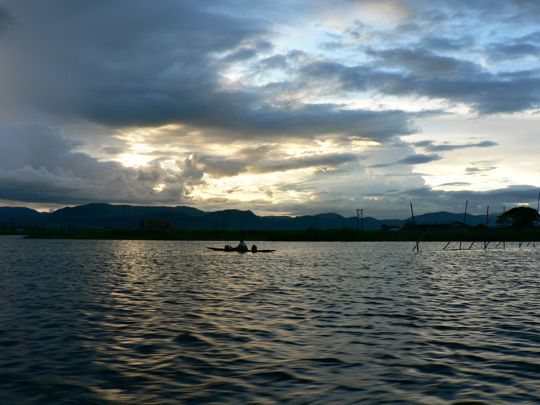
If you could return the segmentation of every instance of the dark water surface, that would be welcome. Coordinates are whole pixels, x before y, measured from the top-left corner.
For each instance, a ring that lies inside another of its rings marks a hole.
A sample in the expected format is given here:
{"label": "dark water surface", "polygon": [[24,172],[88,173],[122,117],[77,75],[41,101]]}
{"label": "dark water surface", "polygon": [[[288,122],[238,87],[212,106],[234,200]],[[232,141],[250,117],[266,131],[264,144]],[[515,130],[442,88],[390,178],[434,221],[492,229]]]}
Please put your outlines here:
{"label": "dark water surface", "polygon": [[0,404],[163,403],[407,403],[430,404],[459,403],[540,403],[540,289],[539,250],[510,248],[506,250],[441,252],[442,244],[424,245],[427,250],[417,255],[411,253],[412,243],[258,243],[259,247],[277,249],[276,253],[256,255],[208,251],[206,242],[130,241],[54,241],[1,237],[0,242]]}

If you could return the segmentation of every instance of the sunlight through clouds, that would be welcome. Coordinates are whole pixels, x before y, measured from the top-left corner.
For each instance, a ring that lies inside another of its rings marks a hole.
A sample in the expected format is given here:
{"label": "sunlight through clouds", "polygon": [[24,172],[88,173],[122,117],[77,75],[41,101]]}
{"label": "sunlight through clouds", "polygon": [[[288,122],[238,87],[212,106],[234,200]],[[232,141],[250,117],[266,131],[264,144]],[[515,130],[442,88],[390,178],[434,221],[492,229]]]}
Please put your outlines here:
{"label": "sunlight through clouds", "polygon": [[326,210],[349,215],[358,205],[379,216],[401,216],[408,200],[420,194],[427,208],[452,210],[461,192],[478,193],[484,198],[503,198],[516,189],[540,187],[538,127],[540,123],[540,72],[537,68],[540,51],[539,9],[534,2],[488,2],[397,0],[304,0],[265,2],[232,1],[184,2],[166,1],[157,6],[142,0],[133,0],[128,7],[121,2],[90,2],[82,13],[72,2],[56,1],[49,3],[9,2],[0,4],[0,14],[11,16],[0,29],[0,52],[4,57],[0,72],[0,141],[0,200],[51,207],[91,201],[156,205],[196,204],[200,209],[241,207],[259,212],[299,213]]}

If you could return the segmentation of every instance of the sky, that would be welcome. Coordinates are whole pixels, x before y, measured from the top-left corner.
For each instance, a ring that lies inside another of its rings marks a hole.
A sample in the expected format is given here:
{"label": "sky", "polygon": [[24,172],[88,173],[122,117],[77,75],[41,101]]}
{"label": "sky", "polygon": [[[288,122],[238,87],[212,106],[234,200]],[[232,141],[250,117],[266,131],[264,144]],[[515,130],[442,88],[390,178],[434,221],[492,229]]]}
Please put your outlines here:
{"label": "sky", "polygon": [[540,2],[533,0],[271,0],[129,0],[0,0],[0,206],[24,206],[45,210],[94,202],[146,205],[186,205],[205,210],[248,209],[262,215],[298,215],[333,212],[352,217],[362,207],[365,215],[383,218],[406,218],[412,201],[417,212],[462,211],[468,199],[470,213],[495,212],[521,204],[536,206],[540,177]]}

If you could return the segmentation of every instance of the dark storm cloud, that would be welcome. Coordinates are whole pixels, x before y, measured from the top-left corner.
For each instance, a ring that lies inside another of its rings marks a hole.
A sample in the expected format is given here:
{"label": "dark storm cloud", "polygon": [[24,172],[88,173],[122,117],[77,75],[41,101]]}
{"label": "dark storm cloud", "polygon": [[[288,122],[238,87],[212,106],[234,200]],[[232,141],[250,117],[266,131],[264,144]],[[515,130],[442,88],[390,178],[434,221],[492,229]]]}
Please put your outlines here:
{"label": "dark storm cloud", "polygon": [[475,143],[459,144],[449,144],[451,143],[436,144],[430,140],[426,140],[413,143],[413,145],[418,147],[422,147],[426,150],[432,152],[437,152],[450,151],[462,149],[473,148],[483,148],[492,147],[498,145],[496,142],[487,140]]}
{"label": "dark storm cloud", "polygon": [[[122,2],[56,1],[44,3],[17,2],[10,9],[22,23],[3,51],[8,61],[0,85],[8,89],[0,101],[34,107],[65,119],[82,118],[110,126],[149,126],[181,122],[198,128],[219,129],[224,137],[283,136],[310,137],[318,133],[339,132],[383,139],[411,132],[408,116],[398,111],[378,111],[344,110],[338,104],[284,104],[273,101],[270,95],[256,88],[226,89],[221,83],[220,71],[227,63],[253,57],[256,53],[270,50],[268,23],[261,19],[236,17],[216,11],[219,2],[206,2],[161,0],[158,8],[149,2],[140,0],[129,2],[129,13]],[[291,61],[295,55],[293,51],[287,58]],[[7,100],[7,93],[15,96]]]}
{"label": "dark storm cloud", "polygon": [[[46,3],[20,1],[10,5],[10,12],[22,22],[5,53],[9,60],[5,84],[26,104],[37,104],[40,108],[67,117],[80,117],[113,126],[152,125],[180,122],[204,128],[222,128],[242,134],[262,132],[309,136],[320,128],[325,131],[341,122],[340,132],[352,133],[363,124],[362,120],[375,112],[342,112],[338,105],[302,106],[291,113],[290,106],[270,103],[260,89],[242,90],[224,90],[219,81],[220,61],[214,56],[223,52],[226,62],[246,60],[273,47],[266,38],[272,30],[268,21],[251,17],[235,17],[223,11],[230,5],[241,6],[238,2],[229,3],[161,0],[158,8],[146,1],[130,1],[128,13],[124,4],[117,2],[56,1]],[[433,53],[430,49],[456,49],[468,46],[471,38],[455,40],[440,35],[424,38],[422,48],[371,50],[367,52],[377,61],[375,66],[341,67],[337,73],[345,90],[369,90],[396,95],[415,94],[467,103],[482,113],[518,111],[538,105],[538,73],[524,71],[510,80],[486,73],[475,63]],[[434,10],[453,15],[470,4],[458,2],[452,7],[443,2],[438,6],[426,7],[421,16],[433,16]],[[411,131],[404,119],[388,128],[381,125],[374,138],[387,131],[386,137]],[[284,55],[273,55],[260,63],[282,69],[291,63]],[[348,28],[348,35],[363,35],[369,26]],[[474,4],[473,9],[486,12],[494,8],[483,2]],[[515,2],[514,7],[530,10],[533,3]],[[402,70],[395,73],[379,69],[383,67]],[[290,132],[283,129],[292,122]],[[381,112],[381,124],[387,116]],[[316,109],[317,119],[312,116]]]}
{"label": "dark storm cloud", "polygon": [[[265,33],[265,24],[260,21],[245,20],[209,11],[212,2],[205,2],[161,0],[158,7],[149,2],[137,0],[129,2],[129,11],[123,2],[50,1],[45,4],[37,2],[18,2],[11,5],[12,12],[21,22],[7,49],[12,61],[9,79],[17,79],[23,90],[39,97],[37,101],[46,102],[59,114],[77,114],[107,123],[130,124],[166,122],[176,116],[182,117],[198,113],[204,103],[210,101],[217,88],[218,75],[211,54],[230,51]],[[225,101],[235,102],[235,98],[225,94],[218,98],[217,103]],[[32,80],[26,87],[22,86],[25,80]],[[41,66],[38,70],[34,69],[38,60]],[[26,43],[26,47],[18,47],[19,43]]]}

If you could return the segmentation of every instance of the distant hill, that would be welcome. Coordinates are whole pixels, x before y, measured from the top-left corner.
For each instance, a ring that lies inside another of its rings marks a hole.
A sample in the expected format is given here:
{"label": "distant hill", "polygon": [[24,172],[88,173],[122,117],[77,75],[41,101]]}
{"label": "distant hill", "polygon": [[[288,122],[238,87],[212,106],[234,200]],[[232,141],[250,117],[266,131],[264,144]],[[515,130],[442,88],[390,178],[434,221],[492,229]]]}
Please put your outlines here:
{"label": "distant hill", "polygon": [[0,226],[16,227],[17,226],[31,226],[37,224],[39,224],[43,214],[36,211],[28,208],[18,207],[0,207]]}
{"label": "distant hill", "polygon": [[[428,213],[416,216],[415,217],[415,222],[418,224],[450,224],[454,223],[459,222],[463,223],[464,220],[463,213],[452,213],[443,211],[441,212]],[[472,226],[486,223],[485,222],[485,215],[476,215],[466,214],[466,225]],[[497,215],[490,215],[488,224],[494,227]]]}
{"label": "distant hill", "polygon": [[[346,217],[333,213],[292,217],[288,216],[259,216],[250,211],[230,210],[207,212],[190,207],[182,206],[172,207],[154,206],[115,205],[100,203],[94,203],[73,207],[63,208],[50,213],[41,213],[28,208],[0,207],[0,227],[27,227],[81,229],[137,229],[143,219],[155,219],[168,220],[173,229],[218,230],[305,230],[310,228],[323,229],[356,228],[361,226],[356,217]],[[444,224],[463,221],[463,214],[444,212],[436,212],[415,216],[416,224]],[[382,225],[392,228],[401,228],[407,220],[394,219],[382,220],[366,216],[363,221],[363,229],[371,231],[381,229]],[[467,225],[483,224],[485,220],[484,216],[467,215]],[[493,216],[490,220],[491,227],[496,224]]]}
{"label": "distant hill", "polygon": [[184,222],[187,218],[204,216],[205,212],[194,208],[182,206],[177,207],[116,205],[97,203],[60,209],[48,215],[46,222],[48,227],[92,228],[103,228],[124,229],[137,228],[143,219],[169,219],[172,224]]}

